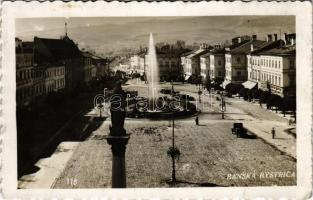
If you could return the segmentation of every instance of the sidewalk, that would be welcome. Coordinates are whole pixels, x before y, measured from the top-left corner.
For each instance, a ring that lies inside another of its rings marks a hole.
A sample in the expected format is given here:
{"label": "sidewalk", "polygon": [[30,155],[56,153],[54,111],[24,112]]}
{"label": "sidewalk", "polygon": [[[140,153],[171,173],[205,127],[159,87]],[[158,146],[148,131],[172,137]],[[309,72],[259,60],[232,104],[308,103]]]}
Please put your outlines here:
{"label": "sidewalk", "polygon": [[[262,121],[255,121],[251,122],[246,122],[244,125],[245,128],[256,135],[261,138],[267,143],[288,155],[296,159],[296,139],[291,135],[286,133],[285,130],[292,127],[286,127],[286,125],[278,122]],[[274,126],[275,130],[275,137],[273,140],[272,137],[271,131]]]}
{"label": "sidewalk", "polygon": [[[248,130],[264,140],[267,143],[271,145],[287,155],[288,155],[296,159],[296,138],[291,134],[287,134],[288,130],[296,127],[293,125],[289,125],[287,119],[281,117],[275,113],[268,110],[263,109],[258,106],[242,100],[228,98],[227,109],[226,116],[231,118],[235,120],[244,120],[243,123],[244,127],[248,129]],[[276,136],[273,140],[271,131],[274,126],[275,130]],[[239,118],[238,114],[240,113],[242,114]],[[242,113],[247,113],[245,115]]]}
{"label": "sidewalk", "polygon": [[[242,122],[245,128],[252,133],[256,135],[267,143],[280,151],[285,154],[290,156],[296,160],[296,137],[292,134],[288,134],[288,130],[296,127],[293,125],[289,125],[287,119],[283,117],[272,111],[262,108],[257,104],[250,103],[238,98],[226,98],[226,103],[225,120],[236,120],[234,121]],[[219,107],[219,102],[215,100],[216,95],[213,95],[213,99],[212,97],[206,95],[202,95],[202,99],[206,101],[213,100],[212,105],[214,110],[205,108],[201,111],[211,110],[210,111],[220,112]],[[274,126],[277,138],[272,139],[271,131]],[[187,93],[190,95],[193,93]],[[197,96],[194,93],[193,96]]]}

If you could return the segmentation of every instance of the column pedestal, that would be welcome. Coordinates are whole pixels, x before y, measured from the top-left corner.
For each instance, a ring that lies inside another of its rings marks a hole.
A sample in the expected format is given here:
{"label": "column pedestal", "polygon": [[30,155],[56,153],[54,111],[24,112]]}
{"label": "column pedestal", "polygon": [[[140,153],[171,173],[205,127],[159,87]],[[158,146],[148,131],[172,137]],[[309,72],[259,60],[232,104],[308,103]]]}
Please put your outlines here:
{"label": "column pedestal", "polygon": [[130,135],[116,136],[108,135],[106,138],[109,145],[110,143],[113,156],[112,154],[112,188],[126,188],[126,175],[125,158],[126,146],[130,137],[128,136]]}

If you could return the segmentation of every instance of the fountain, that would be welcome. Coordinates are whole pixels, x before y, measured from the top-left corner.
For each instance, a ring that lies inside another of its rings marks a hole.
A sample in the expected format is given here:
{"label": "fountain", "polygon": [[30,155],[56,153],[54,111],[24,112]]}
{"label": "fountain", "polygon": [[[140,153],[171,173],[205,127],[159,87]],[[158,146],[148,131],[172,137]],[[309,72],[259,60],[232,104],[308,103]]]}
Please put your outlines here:
{"label": "fountain", "polygon": [[165,118],[180,117],[189,116],[197,112],[195,105],[182,95],[175,93],[175,96],[173,93],[174,91],[172,90],[171,94],[161,94],[160,91],[159,80],[159,69],[157,59],[156,48],[155,48],[153,35],[154,34],[150,33],[147,60],[147,67],[146,69],[148,86],[147,84],[148,92],[148,98],[146,97],[130,95],[127,99],[127,117],[131,117],[160,118]]}
{"label": "fountain", "polygon": [[154,42],[153,34],[151,32],[150,35],[149,41],[148,56],[148,73],[147,80],[149,85],[148,86],[148,90],[149,98],[152,100],[153,104],[152,102],[153,106],[155,104],[154,102],[158,97],[159,89],[158,85],[159,81],[159,70],[158,65],[156,52]]}

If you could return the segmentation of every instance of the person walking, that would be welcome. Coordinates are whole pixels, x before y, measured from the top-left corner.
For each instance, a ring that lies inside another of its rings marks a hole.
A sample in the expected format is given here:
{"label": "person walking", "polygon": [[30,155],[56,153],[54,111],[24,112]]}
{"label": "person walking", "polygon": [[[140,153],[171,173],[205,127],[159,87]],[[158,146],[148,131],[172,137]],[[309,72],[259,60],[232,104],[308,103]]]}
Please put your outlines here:
{"label": "person walking", "polygon": [[197,125],[199,125],[199,119],[198,114],[195,119],[196,126]]}
{"label": "person walking", "polygon": [[272,134],[272,139],[275,139],[275,128],[273,127],[271,132]]}

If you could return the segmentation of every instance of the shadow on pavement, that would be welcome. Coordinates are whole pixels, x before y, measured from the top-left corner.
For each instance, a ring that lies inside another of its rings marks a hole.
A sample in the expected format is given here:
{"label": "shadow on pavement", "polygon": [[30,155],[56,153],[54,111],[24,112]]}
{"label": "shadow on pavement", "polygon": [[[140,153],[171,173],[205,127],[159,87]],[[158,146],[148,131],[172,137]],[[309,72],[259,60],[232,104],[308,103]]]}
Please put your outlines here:
{"label": "shadow on pavement", "polygon": [[35,147],[31,152],[20,152],[19,159],[26,158],[28,159],[23,162],[18,163],[18,179],[24,175],[31,174],[36,172],[41,169],[35,165],[40,159],[50,157],[56,150],[60,143],[68,141],[83,141],[87,139],[91,134],[93,132],[99,128],[106,119],[107,118],[91,117],[92,116],[79,115],[65,127],[61,129],[57,132],[53,138],[49,138],[51,141],[33,141],[33,144],[47,143],[45,145],[41,145],[41,147]]}

